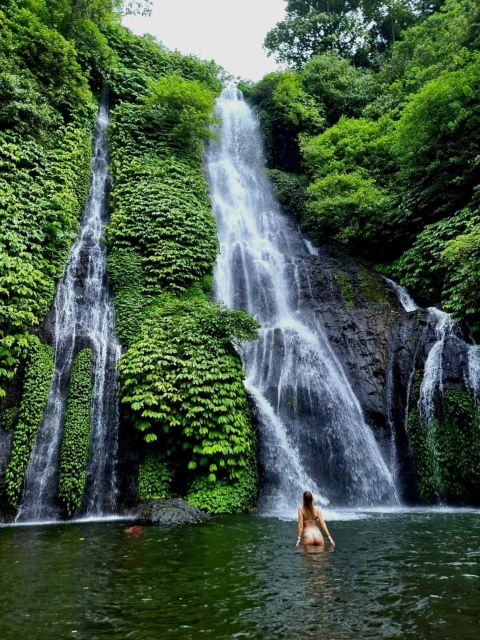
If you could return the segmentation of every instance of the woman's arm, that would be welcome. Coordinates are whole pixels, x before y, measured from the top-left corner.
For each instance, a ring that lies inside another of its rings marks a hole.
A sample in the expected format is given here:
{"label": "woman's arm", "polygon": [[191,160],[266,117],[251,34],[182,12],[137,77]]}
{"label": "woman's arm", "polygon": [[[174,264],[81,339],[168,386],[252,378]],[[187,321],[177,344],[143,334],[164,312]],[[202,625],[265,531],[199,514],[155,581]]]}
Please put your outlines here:
{"label": "woman's arm", "polygon": [[332,537],[331,536],[326,523],[323,517],[323,515],[320,509],[321,508],[317,508],[317,518],[321,529],[328,539],[331,546],[335,548],[335,544]]}
{"label": "woman's arm", "polygon": [[304,526],[303,525],[303,514],[302,509],[298,509],[298,515],[297,540],[296,544],[297,548],[300,545],[301,539],[302,534]]}

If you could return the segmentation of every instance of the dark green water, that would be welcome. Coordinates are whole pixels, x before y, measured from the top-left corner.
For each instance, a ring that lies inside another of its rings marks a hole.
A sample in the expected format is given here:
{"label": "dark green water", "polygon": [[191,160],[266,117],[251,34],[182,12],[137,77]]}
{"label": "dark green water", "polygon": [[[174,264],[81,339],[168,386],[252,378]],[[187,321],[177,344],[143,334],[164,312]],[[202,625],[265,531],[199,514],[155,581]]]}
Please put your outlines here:
{"label": "dark green water", "polygon": [[1,595],[0,634],[1,640],[114,639],[152,640],[202,638],[304,638],[328,640],[350,640],[363,638],[472,639],[480,637],[480,514],[469,513],[424,513],[373,515],[365,519],[331,522],[330,526],[338,549],[311,554],[295,549],[296,523],[255,516],[220,517],[205,525],[173,531],[150,528],[135,536],[127,534],[123,522],[0,528],[0,591]]}

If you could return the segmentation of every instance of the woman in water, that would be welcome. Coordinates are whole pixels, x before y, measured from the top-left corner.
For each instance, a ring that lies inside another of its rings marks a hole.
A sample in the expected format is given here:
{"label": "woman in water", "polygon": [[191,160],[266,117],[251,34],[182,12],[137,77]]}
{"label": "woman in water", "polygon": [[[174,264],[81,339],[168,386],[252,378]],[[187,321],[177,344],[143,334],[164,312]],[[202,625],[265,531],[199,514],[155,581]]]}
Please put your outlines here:
{"label": "woman in water", "polygon": [[311,491],[305,491],[303,495],[303,505],[298,511],[298,534],[296,546],[299,547],[303,532],[303,540],[304,546],[324,546],[324,540],[321,531],[325,534],[331,546],[334,547],[335,545],[324,519],[320,508],[315,506],[313,502],[313,497]]}

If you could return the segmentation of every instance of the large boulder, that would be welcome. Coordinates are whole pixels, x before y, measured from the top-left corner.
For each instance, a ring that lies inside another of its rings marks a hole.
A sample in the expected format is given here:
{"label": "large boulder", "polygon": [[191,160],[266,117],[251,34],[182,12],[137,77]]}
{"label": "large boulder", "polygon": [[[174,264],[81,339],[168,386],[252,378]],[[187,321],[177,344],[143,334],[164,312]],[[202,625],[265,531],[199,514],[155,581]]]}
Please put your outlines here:
{"label": "large boulder", "polygon": [[152,499],[140,503],[137,508],[135,514],[135,522],[143,525],[172,526],[201,523],[209,519],[209,515],[181,499]]}

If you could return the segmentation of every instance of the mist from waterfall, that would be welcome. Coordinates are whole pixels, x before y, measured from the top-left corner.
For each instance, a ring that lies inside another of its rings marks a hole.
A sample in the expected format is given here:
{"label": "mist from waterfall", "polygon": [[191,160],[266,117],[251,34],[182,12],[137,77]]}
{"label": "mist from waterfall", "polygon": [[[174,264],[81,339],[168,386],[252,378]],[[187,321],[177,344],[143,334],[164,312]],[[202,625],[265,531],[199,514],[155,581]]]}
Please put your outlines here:
{"label": "mist from waterfall", "polygon": [[90,192],[83,214],[80,231],[73,245],[61,280],[57,288],[53,311],[53,344],[55,360],[54,371],[42,423],[38,432],[26,472],[23,496],[17,521],[54,519],[59,516],[58,495],[58,470],[70,372],[74,357],[81,348],[92,348],[93,384],[90,428],[90,446],[84,499],[81,510],[86,515],[99,515],[115,511],[117,499],[116,465],[118,438],[117,365],[121,350],[115,336],[115,317],[113,303],[107,287],[106,270],[106,249],[103,243],[104,228],[107,221],[107,201],[109,184],[107,131],[109,121],[106,95],[99,109],[95,133]]}
{"label": "mist from waterfall", "polygon": [[221,251],[215,268],[215,296],[230,307],[244,309],[258,320],[262,327],[259,340],[242,344],[239,350],[244,366],[246,387],[255,404],[259,424],[260,462],[263,477],[261,503],[263,509],[280,511],[294,507],[305,489],[311,489],[320,502],[353,505],[393,504],[398,501],[395,485],[370,428],[365,422],[360,405],[318,319],[299,293],[298,262],[310,252],[296,226],[280,209],[272,194],[271,186],[265,174],[265,163],[258,119],[236,88],[226,88],[217,101],[217,114],[221,122],[218,138],[210,143],[206,155],[206,165],[214,214],[217,220]]}

